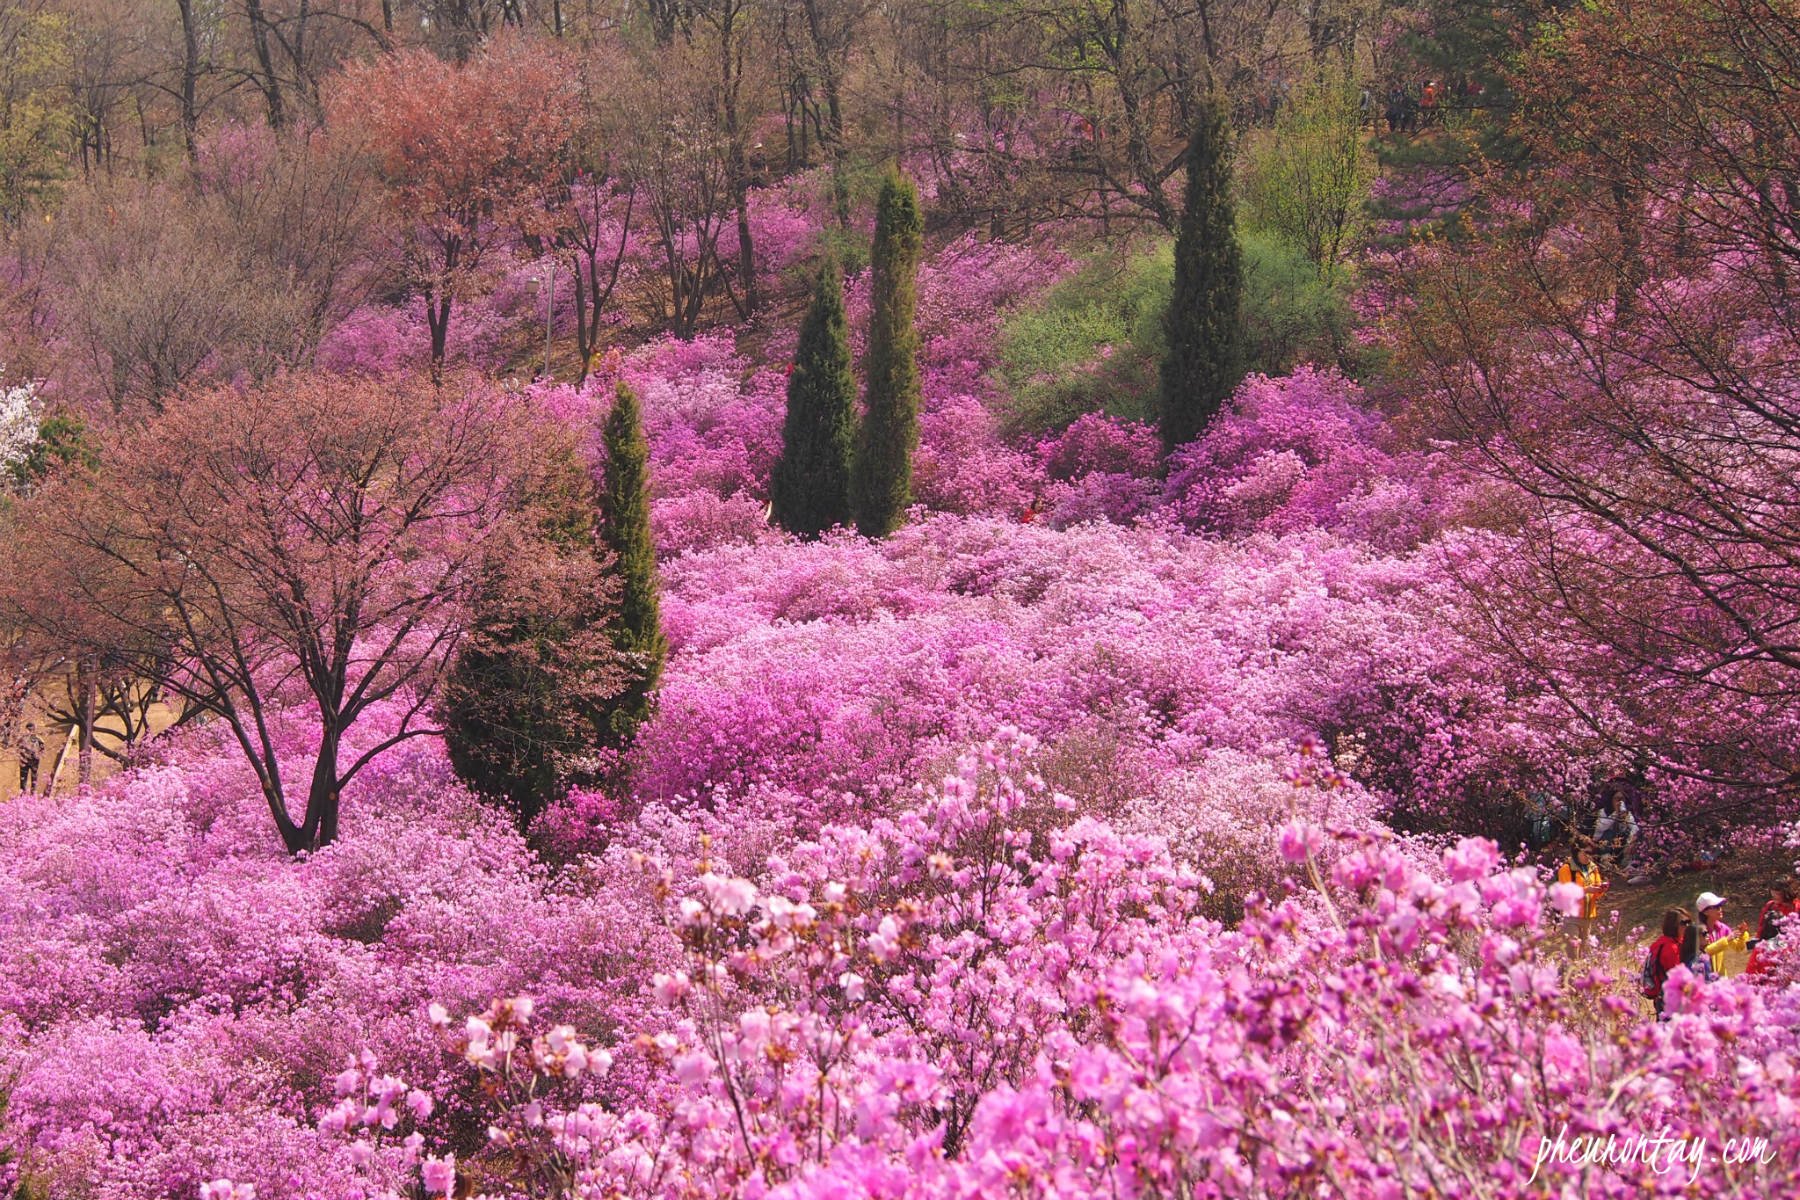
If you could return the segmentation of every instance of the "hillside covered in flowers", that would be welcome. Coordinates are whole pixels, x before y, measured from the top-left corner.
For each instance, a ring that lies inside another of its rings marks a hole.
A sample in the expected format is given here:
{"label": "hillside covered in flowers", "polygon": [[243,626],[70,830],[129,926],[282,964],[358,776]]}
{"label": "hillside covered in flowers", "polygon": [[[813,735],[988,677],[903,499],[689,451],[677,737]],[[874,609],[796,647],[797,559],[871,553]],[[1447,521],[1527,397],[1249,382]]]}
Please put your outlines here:
{"label": "hillside covered in flowers", "polygon": [[349,2],[0,4],[0,723],[0,1200],[859,1200],[1786,1196],[1800,1183],[1800,831],[1800,338],[1799,13],[1749,0],[1022,4]]}

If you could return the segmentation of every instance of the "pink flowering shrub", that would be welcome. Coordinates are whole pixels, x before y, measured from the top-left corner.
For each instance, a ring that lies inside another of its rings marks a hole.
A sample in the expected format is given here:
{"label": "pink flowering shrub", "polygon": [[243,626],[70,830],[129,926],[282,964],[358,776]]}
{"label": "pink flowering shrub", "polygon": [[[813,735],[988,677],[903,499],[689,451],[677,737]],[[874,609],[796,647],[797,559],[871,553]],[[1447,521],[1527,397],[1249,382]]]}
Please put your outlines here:
{"label": "pink flowering shrub", "polygon": [[[366,305],[356,308],[326,333],[314,355],[314,365],[326,372],[384,375],[425,369],[429,362],[430,341],[421,301],[411,301],[400,306]],[[447,361],[470,364],[486,369],[498,368],[507,359],[509,339],[530,316],[530,302],[523,303],[524,315],[511,311],[517,294],[510,290],[497,297],[485,297],[460,307],[450,328],[446,354]],[[540,348],[543,315],[541,306],[535,314]]]}
{"label": "pink flowering shrub", "polygon": [[962,513],[1020,513],[1034,501],[1042,483],[1036,464],[1023,453],[1006,445],[1000,437],[997,419],[979,397],[957,393],[931,402],[922,414],[920,444],[914,460],[914,497],[934,510]]}
{"label": "pink flowering shrub", "polygon": [[734,543],[761,544],[777,538],[779,534],[769,523],[766,503],[740,491],[726,498],[707,490],[694,490],[653,502],[652,523],[658,554],[665,559],[691,551]]}
{"label": "pink flowering shrub", "polygon": [[1065,481],[1096,473],[1149,477],[1160,471],[1162,461],[1161,444],[1156,430],[1145,423],[1118,420],[1098,413],[1088,413],[1079,417],[1057,434],[1041,439],[1035,452],[1049,478]]}
{"label": "pink flowering shrub", "polygon": [[785,377],[777,371],[751,368],[726,337],[701,337],[687,342],[666,338],[628,354],[608,353],[580,389],[563,383],[530,389],[546,410],[584,434],[589,465],[598,472],[603,458],[598,433],[618,381],[628,382],[639,394],[650,446],[654,528],[660,554],[671,557],[691,550],[734,542],[759,543],[775,536],[764,517],[769,476],[780,451],[782,421],[785,414]]}
{"label": "pink flowering shrub", "polygon": [[[0,847],[1,959],[6,966],[0,1046],[10,1093],[3,1138],[30,1171],[116,1197],[187,1195],[222,1175],[268,1196],[356,1196],[359,1153],[314,1129],[346,1057],[365,1048],[443,1092],[453,1078],[418,1025],[429,999],[459,1004],[529,986],[597,1019],[608,1008],[606,979],[638,956],[651,926],[625,929],[617,902],[580,897],[551,880],[500,816],[461,791],[436,743],[413,741],[380,757],[345,794],[343,841],[297,864],[268,836],[266,807],[235,751],[203,727],[161,750],[169,765],[147,765],[73,799],[18,799]],[[399,718],[397,711],[369,715],[377,727]],[[285,744],[301,731],[277,729]]]}
{"label": "pink flowering shrub", "polygon": [[[1668,984],[1671,1022],[1640,1024],[1604,974],[1569,970],[1543,879],[1505,864],[1490,842],[1467,838],[1438,852],[1293,816],[1277,838],[1288,898],[1248,897],[1242,921],[1230,931],[1203,915],[1212,882],[1181,865],[1158,838],[1125,836],[1075,810],[1034,773],[1032,741],[1006,734],[958,763],[911,811],[866,825],[834,825],[741,876],[709,851],[646,859],[682,958],[645,982],[641,1023],[608,1035],[557,1021],[529,997],[494,1002],[460,1022],[439,1006],[432,1018],[449,1051],[481,1081],[487,1145],[424,1158],[418,1178],[428,1194],[449,1194],[460,1177],[543,1196],[956,1197],[993,1194],[1264,1196],[1396,1196],[1425,1182],[1483,1196],[1524,1196],[1541,1187],[1623,1199],[1667,1183],[1701,1195],[1740,1195],[1731,1171],[1669,1175],[1648,1164],[1602,1173],[1554,1153],[1558,1137],[1764,1138],[1757,1188],[1800,1181],[1793,996],[1737,982],[1705,988],[1679,969]],[[393,1076],[372,1113],[396,1112],[417,1090]],[[620,1068],[643,1071],[630,1091],[606,1081]]]}
{"label": "pink flowering shrub", "polygon": [[1251,377],[1201,437],[1171,456],[1168,497],[1174,513],[1186,524],[1228,536],[1350,525],[1348,532],[1400,547],[1420,537],[1426,505],[1403,485],[1399,467],[1380,446],[1382,421],[1363,406],[1360,389],[1335,373],[1304,366],[1286,378]]}
{"label": "pink flowering shrub", "polygon": [[[817,194],[820,189],[816,177],[803,176],[782,185],[751,190],[748,204],[752,243],[760,278],[759,286],[769,286],[776,278],[802,264],[814,248],[824,220],[831,219],[828,203]],[[726,223],[719,240],[718,249],[722,262],[735,264],[739,248],[738,229],[734,221]]]}
{"label": "pink flowering shrub", "polygon": [[[1000,327],[1072,267],[1062,250],[966,236],[927,256],[918,277],[923,399],[912,522],[879,543],[843,531],[803,544],[767,524],[793,333],[757,327],[606,351],[585,383],[517,383],[599,463],[598,428],[620,379],[644,401],[669,659],[653,714],[598,788],[572,791],[522,836],[457,782],[438,742],[419,737],[383,753],[345,791],[341,841],[294,860],[270,843],[265,800],[222,731],[201,724],[150,743],[121,774],[72,796],[10,800],[0,851],[0,1192],[126,1200],[382,1200],[474,1196],[568,1200],[969,1200],[986,1196],[1272,1198],[1787,1195],[1800,1185],[1800,937],[1775,953],[1765,982],[1670,978],[1667,1023],[1560,928],[1577,896],[1507,858],[1521,786],[1578,791],[1590,772],[1628,767],[1605,734],[1664,720],[1584,692],[1573,672],[1558,695],[1495,654],[1479,585],[1500,586],[1515,534],[1483,527],[1487,495],[1401,437],[1334,371],[1251,378],[1203,437],[1166,459],[1153,428],[1089,413],[1035,442],[1008,441]],[[534,362],[545,315],[526,260],[501,254],[452,322],[452,356],[491,367]],[[1767,1138],[1756,1165],[1675,1173],[1587,1168],[1552,1154],[1559,1138]],[[817,171],[751,195],[761,285],[775,289],[809,262],[830,211]],[[414,307],[367,306],[332,330],[318,356],[331,371],[417,370],[428,342]],[[1067,112],[999,114],[976,131],[992,151],[1066,142],[1078,128]],[[926,189],[1006,182],[966,145]],[[1653,775],[1660,803],[1677,815],[1703,811],[1703,786]],[[279,712],[269,736],[297,766],[319,734]],[[398,700],[357,723],[347,756],[398,728]],[[1796,730],[1756,708],[1769,756],[1793,758]],[[859,351],[869,305],[866,276],[847,288]],[[255,161],[250,140],[201,173]],[[1782,855],[1769,825],[1740,843]]]}
{"label": "pink flowering shrub", "polygon": [[1161,794],[1167,780],[1198,769],[1222,748],[1262,757],[1269,743],[1358,735],[1366,748],[1357,777],[1448,810],[1473,780],[1517,761],[1549,769],[1561,753],[1553,713],[1531,709],[1440,620],[1450,592],[1429,561],[1386,557],[1317,533],[1234,544],[1208,541],[1166,526],[1087,526],[1060,532],[1011,520],[936,516],[875,545],[849,536],[808,545],[726,547],[685,557],[665,570],[664,623],[676,652],[657,715],[640,736],[638,783],[649,798],[728,804],[752,787],[777,787],[812,799],[811,821],[899,786],[1001,723],[1019,727],[1055,747],[1070,793],[1116,805]]}

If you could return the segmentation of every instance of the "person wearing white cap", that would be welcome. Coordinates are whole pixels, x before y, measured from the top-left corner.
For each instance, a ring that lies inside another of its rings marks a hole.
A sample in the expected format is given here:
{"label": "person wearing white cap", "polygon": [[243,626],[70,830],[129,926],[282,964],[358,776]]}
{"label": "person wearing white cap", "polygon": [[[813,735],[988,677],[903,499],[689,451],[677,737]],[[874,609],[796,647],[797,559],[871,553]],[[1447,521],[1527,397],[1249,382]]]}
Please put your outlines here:
{"label": "person wearing white cap", "polygon": [[1699,939],[1711,961],[1715,973],[1721,978],[1725,976],[1725,959],[1728,952],[1735,949],[1742,950],[1747,943],[1748,929],[1738,934],[1724,921],[1722,913],[1725,898],[1706,890],[1697,897],[1695,906],[1703,927]]}

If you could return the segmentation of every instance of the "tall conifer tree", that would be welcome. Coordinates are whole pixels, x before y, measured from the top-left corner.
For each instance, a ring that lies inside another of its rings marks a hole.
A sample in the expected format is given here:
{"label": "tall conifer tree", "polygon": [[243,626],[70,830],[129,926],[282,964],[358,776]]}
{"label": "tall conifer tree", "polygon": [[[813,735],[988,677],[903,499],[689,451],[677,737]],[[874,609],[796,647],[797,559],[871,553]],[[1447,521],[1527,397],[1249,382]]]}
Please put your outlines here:
{"label": "tall conifer tree", "polygon": [[626,681],[612,635],[617,589],[609,555],[595,536],[595,485],[572,446],[556,449],[529,505],[537,518],[538,543],[492,564],[477,616],[447,680],[440,708],[450,760],[459,777],[478,793],[505,801],[522,831],[575,781],[575,765],[593,754],[595,733]]}
{"label": "tall conifer tree", "polygon": [[782,455],[774,470],[771,485],[772,515],[777,525],[810,539],[835,526],[849,524],[853,516],[850,487],[855,431],[855,384],[838,265],[830,259],[822,267],[801,329],[792,372],[789,377]]}
{"label": "tall conifer tree", "polygon": [[604,478],[600,497],[601,539],[613,553],[621,590],[614,643],[626,655],[629,685],[613,702],[599,732],[601,746],[621,749],[630,744],[638,725],[648,717],[667,653],[667,643],[660,626],[659,584],[650,518],[648,452],[638,398],[629,386],[621,382],[603,429],[605,453]]}
{"label": "tall conifer tree", "polygon": [[912,456],[918,440],[920,385],[915,327],[916,273],[922,246],[923,227],[917,191],[911,182],[895,172],[884,182],[878,199],[876,228],[872,253],[871,320],[868,345],[866,411],[858,439],[851,486],[857,526],[866,537],[883,537],[901,525],[910,498]]}
{"label": "tall conifer tree", "polygon": [[1229,397],[1244,375],[1244,335],[1242,313],[1242,262],[1231,195],[1232,180],[1230,134],[1224,107],[1214,97],[1199,104],[1186,155],[1187,178],[1184,209],[1176,240],[1173,291],[1165,320],[1167,347],[1160,374],[1160,420],[1165,447],[1172,449],[1195,438]]}

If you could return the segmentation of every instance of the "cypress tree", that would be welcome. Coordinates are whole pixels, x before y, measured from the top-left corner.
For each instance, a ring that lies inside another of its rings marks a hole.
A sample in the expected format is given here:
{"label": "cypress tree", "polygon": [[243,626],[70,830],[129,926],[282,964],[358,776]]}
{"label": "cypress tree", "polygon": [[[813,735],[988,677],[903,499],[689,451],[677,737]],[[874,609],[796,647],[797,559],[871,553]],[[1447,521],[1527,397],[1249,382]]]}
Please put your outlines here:
{"label": "cypress tree", "polygon": [[793,368],[788,381],[782,455],[774,470],[771,484],[772,516],[778,525],[803,537],[812,538],[836,525],[848,525],[852,518],[850,480],[855,428],[855,386],[838,265],[829,259],[822,267],[800,333]]}
{"label": "cypress tree", "polygon": [[603,431],[605,454],[604,477],[600,498],[601,540],[614,555],[620,590],[614,642],[627,659],[628,681],[624,690],[612,701],[598,731],[601,746],[622,749],[630,743],[638,726],[649,715],[668,647],[660,626],[659,586],[650,519],[648,450],[638,398],[627,384],[620,383]]}
{"label": "cypress tree", "polygon": [[1160,416],[1164,444],[1170,450],[1197,437],[1244,377],[1244,336],[1241,303],[1243,269],[1231,196],[1231,151],[1225,110],[1215,97],[1199,105],[1186,154],[1187,179],[1184,208],[1175,246],[1174,285],[1165,320],[1167,346],[1160,374]]}
{"label": "cypress tree", "polygon": [[595,533],[595,486],[571,446],[552,454],[549,469],[530,502],[538,543],[521,554],[546,556],[542,563],[511,558],[492,564],[476,618],[448,676],[440,707],[450,759],[458,776],[478,793],[505,801],[523,832],[548,804],[565,792],[574,763],[592,754],[596,722],[623,683],[610,633],[614,595]]}
{"label": "cypress tree", "polygon": [[867,537],[883,537],[899,526],[910,499],[912,456],[918,440],[920,388],[914,315],[916,304],[916,271],[922,247],[922,223],[917,193],[912,183],[895,172],[884,182],[877,203],[877,219],[872,255],[871,321],[868,341],[866,409],[855,454],[852,489],[857,527]]}

